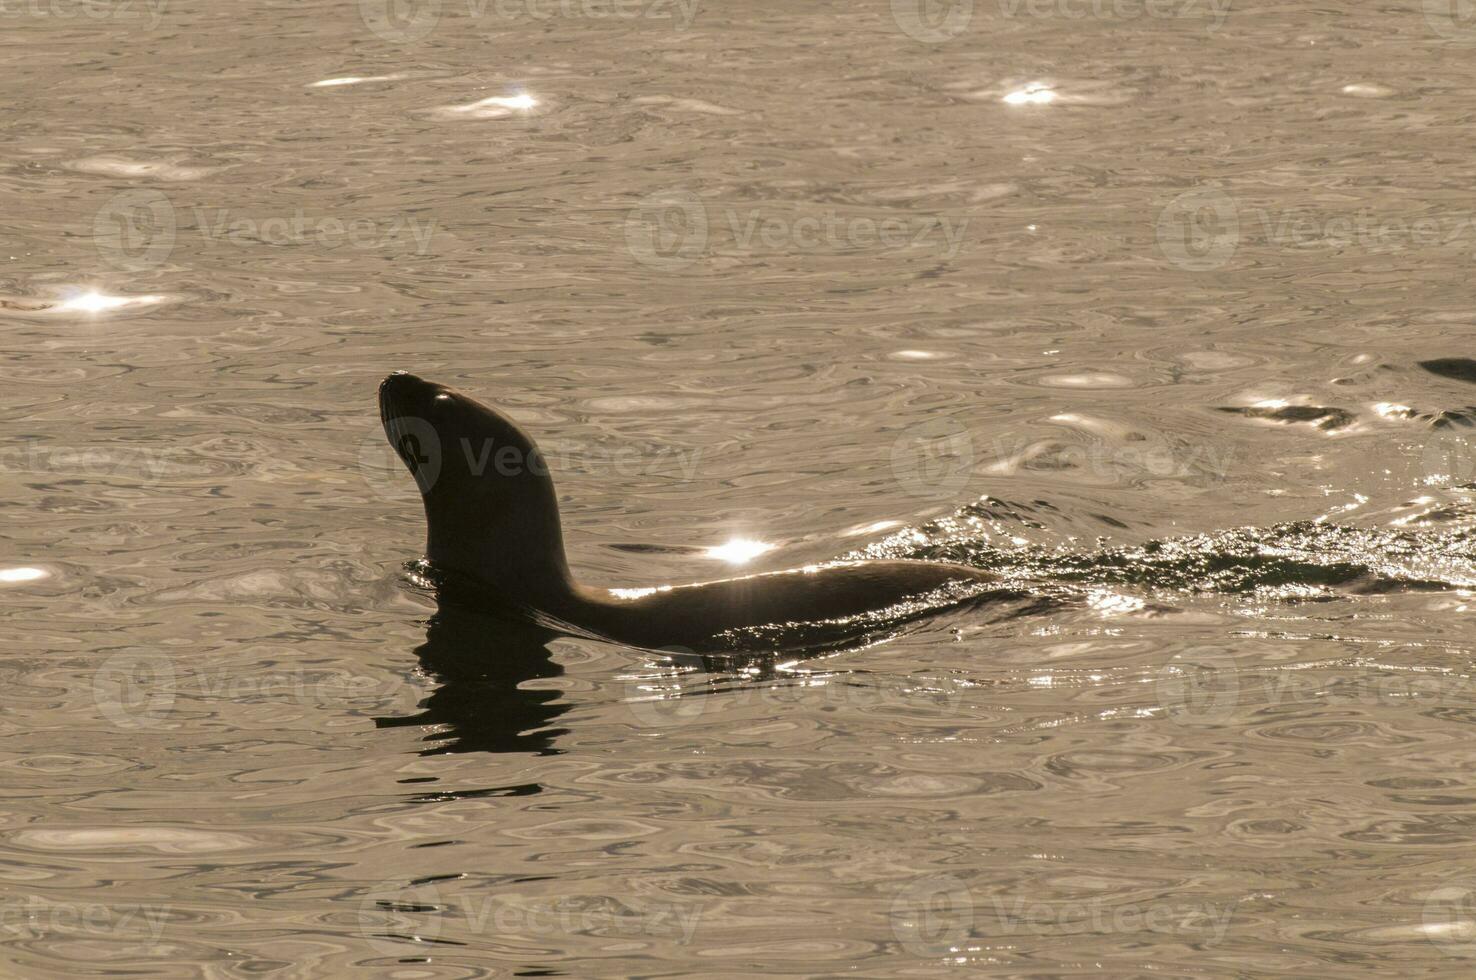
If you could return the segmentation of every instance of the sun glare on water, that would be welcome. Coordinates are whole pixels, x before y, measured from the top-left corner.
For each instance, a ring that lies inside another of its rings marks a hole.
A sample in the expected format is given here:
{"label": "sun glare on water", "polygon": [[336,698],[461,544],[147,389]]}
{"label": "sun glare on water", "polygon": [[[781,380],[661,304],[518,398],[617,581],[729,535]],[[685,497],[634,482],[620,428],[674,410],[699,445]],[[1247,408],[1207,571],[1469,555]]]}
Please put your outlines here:
{"label": "sun glare on water", "polygon": [[496,97],[486,100],[485,103],[511,109],[530,109],[538,105],[537,99],[526,93],[521,93],[510,97]]}
{"label": "sun glare on water", "polygon": [[71,312],[97,314],[124,308],[159,303],[164,297],[152,295],[136,295],[130,296],[108,295],[92,289],[69,297],[55,304],[54,310],[60,312]]}
{"label": "sun glare on water", "polygon": [[746,538],[733,538],[723,544],[708,548],[705,553],[707,557],[735,564],[743,564],[773,549],[775,545]]}
{"label": "sun glare on water", "polygon": [[537,98],[525,91],[506,96],[495,96],[460,105],[443,106],[434,111],[436,116],[447,119],[492,119],[505,118],[518,113],[526,113],[541,105]]}
{"label": "sun glare on water", "polygon": [[1009,93],[1002,97],[1002,101],[1009,105],[1048,104],[1054,101],[1057,96],[1056,92],[1047,86],[1039,84],[1033,84]]}

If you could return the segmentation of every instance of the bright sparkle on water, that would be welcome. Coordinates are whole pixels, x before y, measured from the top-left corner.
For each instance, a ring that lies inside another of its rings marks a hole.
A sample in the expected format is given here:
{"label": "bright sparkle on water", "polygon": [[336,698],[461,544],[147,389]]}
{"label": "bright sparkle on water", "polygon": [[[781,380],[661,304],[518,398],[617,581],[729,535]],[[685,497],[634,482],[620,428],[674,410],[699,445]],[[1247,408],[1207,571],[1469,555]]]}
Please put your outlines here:
{"label": "bright sparkle on water", "polygon": [[746,538],[734,538],[721,545],[711,547],[706,550],[707,557],[735,564],[745,563],[773,549],[775,545]]}
{"label": "bright sparkle on water", "polygon": [[526,92],[520,92],[510,96],[492,96],[469,104],[442,107],[436,111],[439,116],[450,118],[476,118],[481,119],[504,118],[514,111],[528,111],[540,104],[538,100]]}
{"label": "bright sparkle on water", "polygon": [[320,88],[325,87],[334,87],[367,83],[402,80],[408,76],[404,73],[389,74],[368,76],[341,76],[324,79],[311,83],[308,87]]}
{"label": "bright sparkle on water", "polygon": [[1011,105],[1038,104],[1047,104],[1055,100],[1056,92],[1047,86],[1037,83],[1009,93],[1004,96],[1002,101]]}
{"label": "bright sparkle on water", "polygon": [[28,566],[17,566],[19,567],[0,568],[0,583],[9,584],[14,584],[35,581],[49,577],[49,573],[44,569]]}
{"label": "bright sparkle on water", "polygon": [[88,312],[98,312],[119,307],[126,304],[128,300],[122,297],[104,295],[96,292],[88,292],[58,304],[58,309]]}
{"label": "bright sparkle on water", "polygon": [[500,98],[496,97],[486,100],[487,103],[513,109],[530,109],[538,105],[537,100],[527,93],[519,93],[518,95]]}
{"label": "bright sparkle on water", "polygon": [[511,96],[494,96],[457,108],[462,111],[473,111],[489,107],[508,109],[526,110],[536,107],[539,103],[535,98],[526,93],[521,93]]}
{"label": "bright sparkle on water", "polygon": [[163,297],[151,295],[127,296],[108,295],[95,290],[91,290],[70,297],[56,304],[52,309],[62,312],[102,313],[125,307],[155,303],[160,301]]}

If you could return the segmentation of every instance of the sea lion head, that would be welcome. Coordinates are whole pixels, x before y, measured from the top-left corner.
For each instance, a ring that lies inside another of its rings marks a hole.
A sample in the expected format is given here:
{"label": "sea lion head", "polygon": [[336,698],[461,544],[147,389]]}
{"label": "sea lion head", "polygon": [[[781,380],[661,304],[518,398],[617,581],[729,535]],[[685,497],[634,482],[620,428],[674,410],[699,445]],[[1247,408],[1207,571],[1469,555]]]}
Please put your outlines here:
{"label": "sea lion head", "polygon": [[417,482],[427,516],[427,558],[437,567],[475,576],[490,584],[516,590],[550,588],[568,581],[557,502],[545,459],[531,438],[505,415],[452,388],[397,371],[384,379],[379,388],[380,415],[387,439]]}

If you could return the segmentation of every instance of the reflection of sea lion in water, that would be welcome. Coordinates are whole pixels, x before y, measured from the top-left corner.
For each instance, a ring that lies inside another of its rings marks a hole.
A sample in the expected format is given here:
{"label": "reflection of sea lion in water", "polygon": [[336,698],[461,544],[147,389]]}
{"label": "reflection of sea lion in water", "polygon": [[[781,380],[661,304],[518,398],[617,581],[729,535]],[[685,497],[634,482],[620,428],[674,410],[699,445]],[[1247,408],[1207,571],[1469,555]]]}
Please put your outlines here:
{"label": "reflection of sea lion in water", "polygon": [[385,378],[379,393],[382,422],[391,443],[415,476],[424,500],[428,529],[427,557],[436,570],[469,580],[480,597],[571,633],[585,634],[649,649],[679,647],[695,650],[742,647],[741,634],[753,630],[764,646],[805,645],[822,635],[828,644],[931,613],[957,602],[978,597],[997,579],[987,572],[963,565],[911,560],[846,561],[706,583],[609,592],[579,586],[566,564],[555,492],[542,458],[531,439],[506,417],[458,392],[403,372]]}

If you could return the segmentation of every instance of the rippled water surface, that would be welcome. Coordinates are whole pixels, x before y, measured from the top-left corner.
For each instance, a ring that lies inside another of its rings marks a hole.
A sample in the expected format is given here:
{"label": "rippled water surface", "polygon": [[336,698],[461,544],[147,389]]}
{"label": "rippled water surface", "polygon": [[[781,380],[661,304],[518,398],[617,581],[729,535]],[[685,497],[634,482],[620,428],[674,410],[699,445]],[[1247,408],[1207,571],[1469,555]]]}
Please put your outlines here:
{"label": "rippled water surface", "polygon": [[[1475,470],[1471,268],[1476,244],[1476,27],[1461,4],[985,3],[575,2],[0,2],[6,137],[0,152],[0,376],[5,522],[0,956],[14,976],[402,977],[763,975],[1469,976],[1476,950]],[[586,582],[612,587],[714,578],[854,555],[944,558],[996,569],[1016,595],[828,656],[678,662],[588,640],[542,638],[433,601],[405,571],[424,541],[414,484],[382,446],[374,386],[391,369],[409,369],[493,402],[537,436],[553,463],[571,560]]]}

